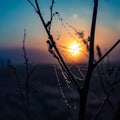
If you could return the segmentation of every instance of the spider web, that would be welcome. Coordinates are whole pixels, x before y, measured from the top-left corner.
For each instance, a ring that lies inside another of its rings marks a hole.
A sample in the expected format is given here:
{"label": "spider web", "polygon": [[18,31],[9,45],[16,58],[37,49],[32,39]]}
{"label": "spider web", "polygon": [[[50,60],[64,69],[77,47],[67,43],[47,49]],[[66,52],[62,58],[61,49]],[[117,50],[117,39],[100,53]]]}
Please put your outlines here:
{"label": "spider web", "polygon": [[[89,44],[88,37],[86,37],[88,34],[88,32],[81,29],[78,29],[69,24],[63,20],[59,14],[57,14],[54,18],[52,22],[51,32],[53,36],[56,43],[56,45],[60,52],[70,71],[76,80],[79,81],[79,86],[80,84],[81,88],[84,82],[85,77],[87,69],[87,64],[83,64],[76,62],[74,56],[71,55],[69,51],[69,47],[67,43],[71,42],[79,44],[79,47],[83,49],[81,49],[81,54],[83,54],[87,59],[88,55],[88,50]],[[68,107],[69,109],[77,111],[78,109],[76,103],[77,105],[77,101],[74,100],[74,102],[70,100],[68,96],[68,92],[72,95],[74,95],[74,98],[79,96],[76,95],[77,93],[74,87],[69,79],[69,77],[66,73],[58,61],[58,64],[56,63],[53,64],[55,73],[59,88],[60,93],[65,103]],[[54,52],[54,56],[55,58],[55,54]],[[67,93],[66,91],[67,88]]]}

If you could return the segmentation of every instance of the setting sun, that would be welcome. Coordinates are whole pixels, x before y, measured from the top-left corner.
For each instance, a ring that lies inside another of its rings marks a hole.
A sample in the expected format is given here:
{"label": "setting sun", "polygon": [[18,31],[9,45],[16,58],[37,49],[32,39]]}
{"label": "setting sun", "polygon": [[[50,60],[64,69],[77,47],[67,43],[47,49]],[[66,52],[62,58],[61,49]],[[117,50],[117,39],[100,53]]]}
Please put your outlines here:
{"label": "setting sun", "polygon": [[69,50],[70,54],[74,56],[78,55],[80,52],[80,45],[78,43],[74,43],[70,45]]}

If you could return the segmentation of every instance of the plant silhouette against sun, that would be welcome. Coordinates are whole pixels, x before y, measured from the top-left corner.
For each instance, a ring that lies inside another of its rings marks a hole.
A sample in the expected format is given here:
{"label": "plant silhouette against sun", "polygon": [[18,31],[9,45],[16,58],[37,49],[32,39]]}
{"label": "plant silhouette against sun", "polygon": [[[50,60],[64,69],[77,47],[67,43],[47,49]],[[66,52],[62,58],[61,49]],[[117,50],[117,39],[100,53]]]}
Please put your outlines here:
{"label": "plant silhouette against sun", "polygon": [[[96,22],[98,6],[98,0],[93,0],[94,4],[92,20],[91,27],[90,35],[87,40],[87,41],[83,39],[83,42],[85,45],[89,54],[89,58],[88,65],[85,77],[84,78],[84,82],[82,86],[79,83],[79,82],[72,73],[68,66],[63,58],[63,57],[59,49],[56,44],[56,42],[54,38],[52,33],[51,32],[51,28],[53,20],[53,17],[57,15],[58,16],[60,16],[61,15],[57,12],[53,12],[54,0],[52,0],[52,3],[50,7],[50,19],[46,22],[41,12],[40,6],[38,2],[38,0],[27,0],[32,6],[35,10],[35,11],[38,15],[48,36],[47,45],[48,43],[48,50],[58,62],[63,74],[69,83],[70,81],[71,83],[74,87],[78,93],[80,97],[79,102],[80,100],[79,107],[79,120],[85,120],[86,116],[86,109],[88,97],[88,93],[91,79],[93,72],[98,65],[120,42],[120,38],[102,57],[99,46],[97,46],[98,56],[100,56],[98,61],[95,61],[94,54],[94,38],[95,34]],[[108,98],[113,90],[114,86],[107,95],[107,96],[103,104],[103,107]],[[84,35],[82,32],[79,32],[79,35],[82,39]],[[102,107],[101,107],[99,111],[103,110],[102,109]],[[63,93],[63,98],[65,98],[64,94]],[[98,116],[99,112],[98,113],[96,116]],[[62,19],[61,20],[62,22]]]}

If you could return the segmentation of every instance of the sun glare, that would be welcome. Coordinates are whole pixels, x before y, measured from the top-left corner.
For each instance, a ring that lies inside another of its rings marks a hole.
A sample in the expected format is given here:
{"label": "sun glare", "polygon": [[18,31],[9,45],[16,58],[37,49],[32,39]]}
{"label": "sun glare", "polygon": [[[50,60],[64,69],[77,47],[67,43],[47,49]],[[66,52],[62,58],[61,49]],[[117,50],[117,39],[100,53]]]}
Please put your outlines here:
{"label": "sun glare", "polygon": [[78,43],[74,43],[70,45],[69,50],[70,54],[74,56],[78,55],[80,52],[80,45]]}

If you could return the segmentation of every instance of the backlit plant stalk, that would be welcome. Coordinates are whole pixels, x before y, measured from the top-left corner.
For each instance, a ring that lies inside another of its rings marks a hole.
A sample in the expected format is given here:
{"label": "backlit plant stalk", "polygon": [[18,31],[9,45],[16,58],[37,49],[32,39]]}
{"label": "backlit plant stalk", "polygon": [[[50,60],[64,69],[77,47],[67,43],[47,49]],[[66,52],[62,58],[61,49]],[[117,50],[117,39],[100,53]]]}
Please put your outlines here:
{"label": "backlit plant stalk", "polygon": [[[41,13],[40,8],[38,2],[38,0],[35,0],[35,5],[36,3],[35,7],[34,4],[29,0],[28,1],[34,8],[37,14],[39,15],[40,19],[41,20],[44,27],[48,36],[49,41],[50,39],[51,47],[51,51],[55,52],[54,53],[54,56],[58,61],[64,70],[67,74],[69,78],[74,85],[78,92],[79,90],[80,92],[80,88],[77,82],[74,78],[70,71],[69,70],[66,64],[63,59],[63,58],[60,53],[57,47],[54,39],[50,32],[50,27],[52,23],[52,17],[53,17],[55,13],[52,13],[52,9],[54,1],[55,0],[52,0],[51,12],[51,16],[50,21],[49,20],[47,24],[46,24],[44,19]],[[57,11],[56,14],[58,14]]]}
{"label": "backlit plant stalk", "polygon": [[89,39],[90,45],[89,56],[89,60],[87,72],[84,85],[83,89],[81,90],[80,99],[80,109],[79,114],[80,120],[85,120],[86,107],[87,103],[88,92],[91,78],[94,68],[94,40],[95,32],[96,22],[97,14],[98,4],[98,0],[94,0],[94,4],[93,15],[92,20],[91,31]]}
{"label": "backlit plant stalk", "polygon": [[61,67],[67,75],[68,78],[72,83],[76,89],[80,96],[80,100],[79,113],[79,120],[85,120],[86,112],[86,107],[87,103],[88,93],[90,82],[92,75],[93,72],[96,67],[110,52],[119,44],[120,40],[118,40],[108,52],[106,52],[95,64],[94,57],[94,38],[95,34],[96,22],[98,6],[98,0],[94,0],[94,6],[92,20],[91,28],[91,32],[89,38],[89,59],[87,73],[85,79],[85,81],[82,89],[72,74],[65,62],[62,56],[57,47],[54,39],[50,31],[51,29],[52,22],[53,16],[56,14],[60,14],[57,12],[53,13],[53,8],[54,0],[52,0],[52,4],[50,8],[50,19],[47,24],[46,24],[44,19],[41,13],[40,8],[38,2],[38,0],[33,0],[35,1],[35,5],[33,4],[31,0],[27,0],[32,6],[34,8],[40,19],[41,20],[49,39],[47,42],[49,45],[49,51],[58,61]]}
{"label": "backlit plant stalk", "polygon": [[25,68],[25,106],[26,110],[27,120],[30,120],[30,112],[29,114],[30,110],[29,99],[29,67],[28,69],[29,66],[27,54],[25,45],[26,35],[26,28],[24,31],[23,47],[23,52],[24,58],[25,62],[24,60]]}
{"label": "backlit plant stalk", "polygon": [[[23,87],[20,82],[21,82],[19,76],[18,77],[16,66],[15,68],[12,64],[11,67],[11,69],[17,81],[17,88],[18,86],[17,91],[20,95],[22,97],[25,109],[26,119],[29,120],[30,120],[30,111],[29,96],[29,86],[30,78],[34,70],[34,66],[30,72],[29,74],[29,63],[27,55],[25,43],[26,41],[26,28],[24,31],[24,35],[22,43],[24,44],[22,44],[23,46],[22,45],[23,53],[24,60],[25,70],[25,84]],[[25,88],[24,90],[22,89]]]}

